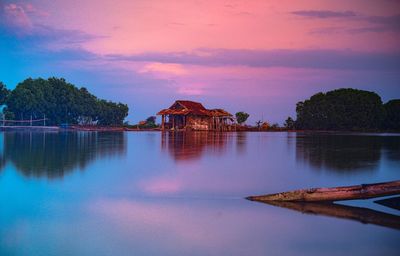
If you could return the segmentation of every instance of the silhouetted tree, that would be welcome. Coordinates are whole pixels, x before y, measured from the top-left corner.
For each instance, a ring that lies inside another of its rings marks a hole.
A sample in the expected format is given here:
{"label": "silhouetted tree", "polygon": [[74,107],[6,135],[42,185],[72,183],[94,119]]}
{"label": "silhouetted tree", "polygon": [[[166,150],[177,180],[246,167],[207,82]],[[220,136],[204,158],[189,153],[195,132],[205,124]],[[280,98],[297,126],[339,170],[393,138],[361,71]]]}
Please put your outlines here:
{"label": "silhouetted tree", "polygon": [[278,130],[280,128],[278,123],[273,123],[270,128],[272,130]]}
{"label": "silhouetted tree", "polygon": [[1,81],[0,84],[0,105],[6,104],[5,103],[5,101],[8,96],[10,92],[11,91],[7,89],[5,85]]}
{"label": "silhouetted tree", "polygon": [[385,112],[385,118],[383,123],[382,126],[384,129],[395,130],[399,131],[400,129],[400,99],[395,99],[397,100],[392,100],[384,104]]}
{"label": "silhouetted tree", "polygon": [[295,127],[295,121],[290,117],[289,117],[285,120],[284,127],[289,130],[293,130]]}
{"label": "silhouetted tree", "polygon": [[257,128],[260,129],[261,129],[261,126],[263,122],[264,121],[258,120],[256,123]]}
{"label": "silhouetted tree", "polygon": [[151,116],[147,118],[146,121],[146,128],[153,128],[157,127],[156,122],[156,116]]}
{"label": "silhouetted tree", "polygon": [[235,114],[237,122],[240,124],[245,123],[249,116],[249,114],[245,112],[241,112],[243,111],[239,112],[238,112]]}
{"label": "silhouetted tree", "polygon": [[58,125],[62,123],[79,124],[96,123],[102,125],[121,125],[128,114],[128,106],[121,103],[115,103],[108,101],[99,99],[95,96],[89,93],[86,88],[78,88],[72,84],[68,83],[65,79],[52,77],[46,80],[41,78],[37,79],[30,78],[18,84],[14,90],[9,94],[6,100],[7,109],[6,110],[6,116],[18,119],[27,119],[32,116],[34,119],[41,118],[45,115],[49,120],[47,123],[51,125]]}
{"label": "silhouetted tree", "polygon": [[380,96],[373,92],[353,89],[339,89],[325,93],[318,93],[314,95],[309,99],[302,102],[297,103],[296,108],[297,116],[296,127],[301,129],[322,130],[369,130],[379,128],[384,117],[384,110]]}
{"label": "silhouetted tree", "polygon": [[146,121],[147,124],[155,124],[156,121],[156,117],[155,116],[151,116],[147,118]]}

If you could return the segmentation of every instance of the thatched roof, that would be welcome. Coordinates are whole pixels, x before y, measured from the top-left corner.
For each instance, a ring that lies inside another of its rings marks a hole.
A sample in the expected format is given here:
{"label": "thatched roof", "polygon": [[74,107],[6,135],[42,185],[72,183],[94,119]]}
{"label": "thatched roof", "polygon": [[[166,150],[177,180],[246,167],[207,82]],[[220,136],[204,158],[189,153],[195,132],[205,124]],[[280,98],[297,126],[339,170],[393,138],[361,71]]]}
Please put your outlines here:
{"label": "thatched roof", "polygon": [[185,100],[178,100],[167,109],[164,109],[158,112],[157,115],[188,115],[188,114],[205,116],[224,117],[232,117],[232,115],[226,111],[222,109],[213,109],[209,110],[205,108],[202,104],[197,102]]}
{"label": "thatched roof", "polygon": [[212,109],[208,111],[211,112],[212,116],[219,117],[232,117],[233,115],[223,109]]}

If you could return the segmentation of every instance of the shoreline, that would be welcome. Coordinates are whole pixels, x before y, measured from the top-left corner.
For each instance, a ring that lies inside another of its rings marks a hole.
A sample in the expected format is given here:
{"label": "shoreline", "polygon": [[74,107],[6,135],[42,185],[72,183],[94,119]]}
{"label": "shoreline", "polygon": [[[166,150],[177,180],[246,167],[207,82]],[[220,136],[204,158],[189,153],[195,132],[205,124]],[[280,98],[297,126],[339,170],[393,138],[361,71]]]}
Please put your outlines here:
{"label": "shoreline", "polygon": [[256,128],[243,128],[235,130],[227,131],[190,130],[176,130],[178,131],[164,130],[164,131],[160,128],[140,128],[118,127],[105,127],[83,126],[73,126],[66,128],[61,127],[57,126],[0,126],[0,131],[81,131],[104,132],[179,132],[177,133],[186,132],[210,132],[219,133],[252,132],[277,132],[300,133],[329,134],[399,134],[400,136],[400,131],[345,131],[339,130],[335,131],[329,130],[287,130],[283,129],[273,130],[260,130]]}
{"label": "shoreline", "polygon": [[295,130],[277,129],[275,130],[271,129],[265,130],[261,130],[255,127],[250,127],[246,128],[242,127],[240,129],[225,131],[201,130],[175,130],[177,131],[169,130],[164,130],[164,131],[160,128],[139,128],[117,127],[89,127],[73,126],[68,130],[83,131],[135,131],[140,132],[144,131],[171,132],[210,132],[221,133],[244,132],[279,132],[302,133],[325,133],[340,134],[349,133],[353,134],[360,133],[367,134],[365,133],[376,134],[380,134],[384,133],[393,134],[400,134],[400,131],[387,131],[383,130],[379,131],[367,131],[369,130],[360,131],[332,130]]}

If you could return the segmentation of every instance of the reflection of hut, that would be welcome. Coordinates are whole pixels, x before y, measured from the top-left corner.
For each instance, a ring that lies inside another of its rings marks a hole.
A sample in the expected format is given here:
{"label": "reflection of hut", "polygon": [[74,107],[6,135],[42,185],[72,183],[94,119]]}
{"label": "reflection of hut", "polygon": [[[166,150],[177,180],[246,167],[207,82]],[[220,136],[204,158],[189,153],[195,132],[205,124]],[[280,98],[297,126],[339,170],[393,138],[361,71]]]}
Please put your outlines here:
{"label": "reflection of hut", "polygon": [[215,156],[219,156],[225,154],[226,152],[228,141],[231,141],[235,138],[227,133],[201,132],[194,131],[192,132],[179,132],[173,133],[161,132],[161,149],[164,151],[169,153],[173,160],[181,162],[197,160],[201,158],[206,154]]}
{"label": "reflection of hut", "polygon": [[228,130],[233,119],[231,114],[222,109],[215,109],[209,110],[204,107],[201,103],[191,101],[177,100],[172,106],[167,109],[164,109],[156,114],[162,116],[162,129],[171,129],[175,130],[179,129],[200,130],[210,130],[219,131]]}

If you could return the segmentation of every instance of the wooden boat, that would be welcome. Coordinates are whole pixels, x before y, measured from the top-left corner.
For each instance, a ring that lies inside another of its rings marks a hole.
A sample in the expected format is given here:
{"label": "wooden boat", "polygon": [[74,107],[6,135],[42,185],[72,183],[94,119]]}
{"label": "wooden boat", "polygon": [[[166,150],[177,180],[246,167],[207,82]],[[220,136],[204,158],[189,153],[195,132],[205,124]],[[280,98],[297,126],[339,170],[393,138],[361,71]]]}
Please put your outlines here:
{"label": "wooden boat", "polygon": [[350,186],[327,188],[317,188],[303,189],[280,193],[247,197],[246,199],[253,201],[268,202],[272,201],[309,202],[328,202],[344,200],[364,199],[380,197],[400,194],[400,180],[395,181],[370,184],[365,184]]}

